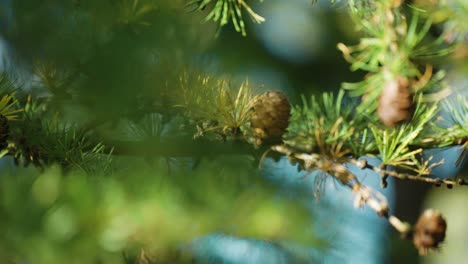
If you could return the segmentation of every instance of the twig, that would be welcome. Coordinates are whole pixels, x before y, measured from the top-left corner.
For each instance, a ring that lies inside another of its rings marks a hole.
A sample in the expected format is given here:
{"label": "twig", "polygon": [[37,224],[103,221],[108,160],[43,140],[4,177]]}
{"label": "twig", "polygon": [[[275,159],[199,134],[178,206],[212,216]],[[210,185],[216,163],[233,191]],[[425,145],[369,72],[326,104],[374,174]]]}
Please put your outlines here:
{"label": "twig", "polygon": [[436,186],[440,186],[443,184],[447,186],[447,188],[451,188],[455,185],[468,186],[468,182],[463,179],[454,180],[450,180],[438,178],[431,178],[404,173],[400,173],[396,171],[382,169],[382,168],[375,166],[366,163],[363,165],[362,161],[353,160],[349,161],[362,169],[367,168],[379,173],[382,177],[389,176],[402,180],[410,180],[428,183],[432,184]]}
{"label": "twig", "polygon": [[[283,145],[272,146],[272,150],[288,156],[292,156],[297,159],[303,161],[304,170],[305,169],[309,171],[316,169],[320,169],[332,177],[339,180],[344,186],[346,186],[352,190],[354,194],[354,203],[355,207],[362,207],[366,205],[376,212],[376,214],[386,219],[404,238],[408,238],[411,231],[411,225],[402,221],[394,215],[389,214],[389,210],[387,201],[384,195],[368,186],[362,184],[355,175],[350,172],[344,165],[343,163],[335,162],[325,157],[315,154],[296,153],[288,147]],[[367,163],[359,161],[353,162],[360,168]]]}
{"label": "twig", "polygon": [[419,218],[417,222],[414,226],[401,220],[397,217],[390,214],[386,197],[380,192],[362,184],[353,173],[346,168],[343,163],[349,163],[354,164],[362,169],[369,168],[384,174],[386,171],[374,166],[369,165],[365,160],[346,160],[342,162],[330,160],[329,157],[312,154],[296,153],[291,149],[283,145],[272,147],[272,150],[303,161],[304,169],[310,171],[315,169],[319,169],[338,180],[351,189],[354,195],[354,203],[355,207],[362,207],[366,205],[376,212],[378,216],[385,218],[391,226],[400,233],[402,239],[408,240],[412,241],[414,246],[417,248],[420,255],[424,255],[430,250],[437,249],[444,239],[446,230],[446,223],[443,217],[437,212],[433,210],[426,210]]}

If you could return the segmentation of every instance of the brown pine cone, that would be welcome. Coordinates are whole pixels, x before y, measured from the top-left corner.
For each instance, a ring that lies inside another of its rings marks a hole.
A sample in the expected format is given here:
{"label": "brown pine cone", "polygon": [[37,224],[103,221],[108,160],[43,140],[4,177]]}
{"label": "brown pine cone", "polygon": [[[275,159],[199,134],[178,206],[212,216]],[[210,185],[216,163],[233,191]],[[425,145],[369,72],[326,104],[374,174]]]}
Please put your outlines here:
{"label": "brown pine cone", "polygon": [[413,98],[410,85],[408,79],[401,77],[399,77],[386,83],[383,89],[379,98],[378,110],[378,115],[383,124],[388,127],[393,127],[397,125],[410,120],[413,114],[412,111],[413,102]]}
{"label": "brown pine cone", "polygon": [[291,107],[287,98],[283,93],[275,91],[269,91],[258,97],[252,107],[251,125],[257,145],[261,145],[263,143],[269,143],[273,144],[281,141],[281,138],[289,124],[289,120]]}
{"label": "brown pine cone", "polygon": [[418,250],[420,255],[425,255],[429,249],[437,249],[442,242],[444,241],[447,227],[447,223],[441,214],[433,209],[430,209],[425,211],[419,218],[414,228],[413,235],[413,242],[415,246]]}

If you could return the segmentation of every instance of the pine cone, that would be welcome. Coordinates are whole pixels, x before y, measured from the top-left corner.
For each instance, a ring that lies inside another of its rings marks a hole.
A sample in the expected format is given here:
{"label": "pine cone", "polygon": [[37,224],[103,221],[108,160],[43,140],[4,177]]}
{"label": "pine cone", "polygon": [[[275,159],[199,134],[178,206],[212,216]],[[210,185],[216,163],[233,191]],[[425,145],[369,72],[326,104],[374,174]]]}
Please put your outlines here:
{"label": "pine cone", "polygon": [[428,209],[420,217],[417,222],[414,228],[413,238],[413,242],[415,246],[418,250],[420,255],[426,254],[429,249],[437,249],[440,243],[444,241],[447,227],[447,223],[440,213],[432,209]]}
{"label": "pine cone", "polygon": [[0,114],[0,150],[6,148],[8,144],[7,143],[7,139],[9,135],[9,125],[8,120],[5,116]]}
{"label": "pine cone", "polygon": [[409,82],[406,78],[399,77],[386,83],[379,98],[378,115],[383,124],[388,127],[393,127],[401,123],[409,121],[411,119],[412,115],[413,98],[410,87]]}
{"label": "pine cone", "polygon": [[281,141],[281,138],[288,126],[291,108],[287,97],[282,93],[269,91],[257,98],[252,108],[251,125],[257,145],[260,145],[265,142],[273,144]]}

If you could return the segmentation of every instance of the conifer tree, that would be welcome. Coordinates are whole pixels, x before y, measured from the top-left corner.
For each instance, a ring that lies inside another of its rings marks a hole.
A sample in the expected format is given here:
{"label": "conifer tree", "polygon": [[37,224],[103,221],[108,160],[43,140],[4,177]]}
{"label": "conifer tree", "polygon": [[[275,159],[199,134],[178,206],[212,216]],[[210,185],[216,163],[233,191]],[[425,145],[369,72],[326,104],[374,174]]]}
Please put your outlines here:
{"label": "conifer tree", "polygon": [[[291,256],[291,263],[311,263],[297,248],[317,248],[329,246],[311,231],[314,219],[302,199],[314,199],[313,195],[290,197],[280,195],[282,187],[259,175],[265,160],[285,157],[302,172],[318,172],[324,179],[352,190],[354,200],[342,202],[370,208],[402,236],[401,243],[412,244],[420,254],[438,253],[451,222],[434,208],[427,208],[414,223],[401,219],[390,210],[382,189],[387,187],[389,177],[406,182],[468,189],[468,180],[433,173],[438,166],[463,167],[468,146],[468,102],[465,84],[453,85],[449,75],[453,72],[467,73],[468,6],[463,0],[444,1],[360,0],[334,1],[330,8],[344,12],[349,32],[358,43],[343,41],[334,44],[355,75],[332,92],[303,92],[299,99],[274,87],[259,87],[258,83],[214,66],[203,56],[221,45],[236,53],[253,33],[249,28],[266,26],[268,22],[256,8],[266,3],[254,0],[105,0],[15,0],[3,2],[0,13],[5,56],[0,81],[0,154],[2,162],[0,181],[0,263],[190,263],[198,261],[192,250],[193,240],[208,234],[219,233],[272,242]],[[427,150],[444,148],[454,146],[461,150],[458,160],[449,164],[428,154]],[[357,176],[356,171],[372,170],[381,178],[381,188],[368,186]],[[379,165],[367,161],[368,156],[379,159]],[[324,8],[311,2],[310,10]],[[237,39],[232,44],[227,36]]]}

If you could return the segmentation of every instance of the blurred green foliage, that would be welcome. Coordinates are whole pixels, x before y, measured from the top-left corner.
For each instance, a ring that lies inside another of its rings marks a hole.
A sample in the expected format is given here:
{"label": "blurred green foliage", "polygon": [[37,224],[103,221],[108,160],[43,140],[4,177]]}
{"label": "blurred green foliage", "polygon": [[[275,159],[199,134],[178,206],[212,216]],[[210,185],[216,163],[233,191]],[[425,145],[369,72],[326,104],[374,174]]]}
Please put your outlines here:
{"label": "blurred green foliage", "polygon": [[2,216],[0,222],[0,259],[23,262],[44,263],[110,263],[123,263],[122,252],[143,248],[154,253],[157,258],[163,259],[171,256],[170,251],[181,250],[194,238],[215,231],[232,235],[276,241],[291,240],[310,245],[317,243],[308,227],[311,223],[309,213],[297,202],[276,196],[274,187],[261,178],[248,157],[231,157],[208,161],[204,159],[195,170],[181,166],[169,173],[164,163],[149,165],[134,159],[124,158],[118,160],[120,169],[110,176],[89,176],[80,171],[62,172],[59,166],[52,166],[43,172],[23,170],[0,178],[0,211]]}

